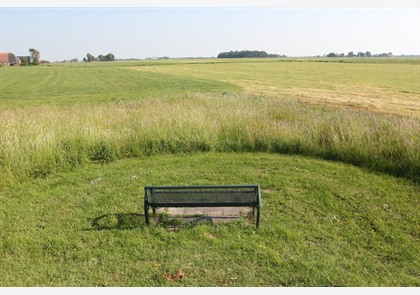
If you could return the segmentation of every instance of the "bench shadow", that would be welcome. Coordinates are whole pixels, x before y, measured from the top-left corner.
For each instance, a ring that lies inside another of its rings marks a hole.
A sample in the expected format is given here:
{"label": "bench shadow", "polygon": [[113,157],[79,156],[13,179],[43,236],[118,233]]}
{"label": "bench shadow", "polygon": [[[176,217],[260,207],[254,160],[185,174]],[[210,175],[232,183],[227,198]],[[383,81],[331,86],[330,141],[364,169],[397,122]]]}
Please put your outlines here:
{"label": "bench shadow", "polygon": [[92,227],[90,230],[128,230],[146,227],[144,214],[130,213],[115,213],[113,214],[105,214],[95,218],[91,222]]}
{"label": "bench shadow", "polygon": [[[156,216],[152,216],[150,217],[152,225],[159,226],[169,229],[177,229],[194,227],[205,223],[212,224],[217,226],[222,224],[238,222],[253,223],[251,214],[249,212],[246,214],[222,216],[218,214],[211,214],[212,212],[209,214],[196,214],[189,212],[190,213],[178,214],[181,212],[169,212],[164,209],[158,209]],[[168,209],[170,210],[174,208]]]}
{"label": "bench shadow", "polygon": [[[218,225],[234,221],[247,220],[249,221],[249,216],[224,216],[209,214],[210,215],[194,214],[185,214],[181,215],[175,214],[169,214],[166,212],[159,212],[154,216],[150,215],[150,226],[160,226],[169,229],[177,229],[194,227],[204,223]],[[110,214],[105,214],[95,218],[91,222],[91,228],[83,229],[88,231],[121,230],[130,230],[148,227],[148,226],[145,222],[145,218],[144,214],[132,213],[114,213]]]}

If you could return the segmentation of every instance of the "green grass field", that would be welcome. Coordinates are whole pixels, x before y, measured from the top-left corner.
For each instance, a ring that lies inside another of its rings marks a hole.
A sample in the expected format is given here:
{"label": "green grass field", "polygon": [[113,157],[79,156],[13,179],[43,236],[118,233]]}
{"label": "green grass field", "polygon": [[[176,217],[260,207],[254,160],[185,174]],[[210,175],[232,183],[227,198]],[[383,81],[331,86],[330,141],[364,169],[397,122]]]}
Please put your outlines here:
{"label": "green grass field", "polygon": [[[419,59],[294,59],[185,60],[58,64],[33,67],[0,67],[0,286],[419,286],[420,252],[419,204],[420,144],[420,65]],[[142,201],[144,185],[236,184],[234,183],[258,183],[262,190],[262,222],[259,231],[247,219],[224,225],[194,224],[171,230],[162,225],[145,227]]]}
{"label": "green grass field", "polygon": [[[118,161],[107,165],[91,165],[70,173],[60,173],[47,178],[33,180],[1,192],[2,214],[0,282],[2,286],[281,286],[418,286],[419,253],[418,240],[418,190],[408,182],[383,175],[377,175],[348,165],[300,157],[259,153],[196,153],[192,155],[168,155]],[[242,222],[216,226],[210,224],[192,225],[173,232],[157,226],[145,227],[142,203],[143,185],[251,183],[256,181],[261,185],[263,206],[261,227],[256,231],[254,223]],[[184,274],[183,278],[177,279],[176,272]]]}

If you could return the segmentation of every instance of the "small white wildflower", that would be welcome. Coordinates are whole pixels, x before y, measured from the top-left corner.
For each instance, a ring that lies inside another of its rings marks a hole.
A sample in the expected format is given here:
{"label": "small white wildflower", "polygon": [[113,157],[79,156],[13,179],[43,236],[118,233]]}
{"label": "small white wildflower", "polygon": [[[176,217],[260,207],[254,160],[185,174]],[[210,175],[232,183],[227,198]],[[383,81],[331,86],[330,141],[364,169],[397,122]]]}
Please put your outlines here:
{"label": "small white wildflower", "polygon": [[100,183],[101,181],[102,183],[102,178],[98,178],[98,179],[93,180],[89,183],[92,185],[96,185]]}

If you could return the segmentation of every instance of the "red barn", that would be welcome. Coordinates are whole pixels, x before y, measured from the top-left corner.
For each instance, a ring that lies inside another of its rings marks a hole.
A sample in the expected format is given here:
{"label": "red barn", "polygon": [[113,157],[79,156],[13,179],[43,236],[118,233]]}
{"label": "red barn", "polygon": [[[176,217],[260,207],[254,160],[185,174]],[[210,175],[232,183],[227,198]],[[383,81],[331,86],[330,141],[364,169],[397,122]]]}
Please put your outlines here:
{"label": "red barn", "polygon": [[4,65],[16,65],[20,64],[20,61],[15,54],[11,53],[0,53],[0,63]]}

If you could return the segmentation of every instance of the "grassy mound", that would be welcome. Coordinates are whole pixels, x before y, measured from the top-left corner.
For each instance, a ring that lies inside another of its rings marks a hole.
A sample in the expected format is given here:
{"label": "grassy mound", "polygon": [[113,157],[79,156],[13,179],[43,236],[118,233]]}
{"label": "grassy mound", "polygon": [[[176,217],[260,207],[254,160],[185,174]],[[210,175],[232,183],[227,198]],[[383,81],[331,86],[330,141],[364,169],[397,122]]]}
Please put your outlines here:
{"label": "grassy mound", "polygon": [[[103,165],[88,165],[83,169],[25,183],[2,192],[0,196],[2,205],[0,241],[1,260],[0,286],[418,286],[419,252],[419,230],[416,226],[419,207],[418,200],[419,190],[405,181],[382,175],[377,175],[348,165],[294,156],[253,153],[198,153],[190,155],[155,156],[134,160],[125,160]],[[262,190],[262,221],[260,230],[255,230],[255,224],[246,220],[221,225],[203,224],[192,225],[173,231],[160,226],[146,227],[142,207],[143,185],[210,184],[231,184],[235,183],[258,183]]]}

